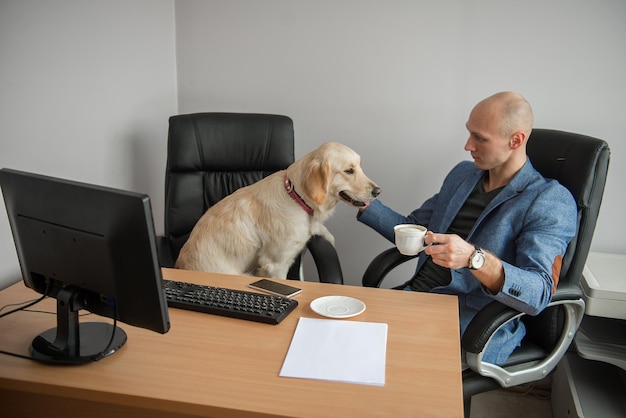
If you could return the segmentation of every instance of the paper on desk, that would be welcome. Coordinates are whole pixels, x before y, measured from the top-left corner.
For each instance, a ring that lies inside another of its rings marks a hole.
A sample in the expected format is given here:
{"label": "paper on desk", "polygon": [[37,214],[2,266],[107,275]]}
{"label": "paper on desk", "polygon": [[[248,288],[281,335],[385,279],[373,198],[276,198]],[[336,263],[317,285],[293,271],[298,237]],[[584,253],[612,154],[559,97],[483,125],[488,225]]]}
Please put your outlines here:
{"label": "paper on desk", "polygon": [[292,377],[375,385],[381,386],[385,384],[385,375],[387,332],[388,327],[386,323],[379,323],[333,320],[310,318],[300,318],[286,357],[279,375],[283,377]]}

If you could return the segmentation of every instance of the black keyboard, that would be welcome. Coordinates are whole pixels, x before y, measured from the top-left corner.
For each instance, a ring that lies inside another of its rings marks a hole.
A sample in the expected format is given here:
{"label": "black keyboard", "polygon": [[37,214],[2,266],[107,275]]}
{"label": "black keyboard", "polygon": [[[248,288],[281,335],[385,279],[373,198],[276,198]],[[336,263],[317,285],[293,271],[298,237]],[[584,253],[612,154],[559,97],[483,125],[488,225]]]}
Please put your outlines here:
{"label": "black keyboard", "polygon": [[177,308],[224,316],[271,324],[279,324],[299,303],[295,300],[283,297],[223,288],[168,280],[164,280],[163,285],[167,301],[169,307]]}

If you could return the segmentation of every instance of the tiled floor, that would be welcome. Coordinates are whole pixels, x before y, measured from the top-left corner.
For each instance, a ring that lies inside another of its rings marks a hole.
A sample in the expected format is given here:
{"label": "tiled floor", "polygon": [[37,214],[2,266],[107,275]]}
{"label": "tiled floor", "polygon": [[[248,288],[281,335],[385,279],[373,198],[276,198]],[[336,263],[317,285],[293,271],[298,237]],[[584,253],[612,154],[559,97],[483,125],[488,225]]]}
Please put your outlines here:
{"label": "tiled floor", "polygon": [[550,381],[546,380],[538,383],[531,387],[521,387],[497,390],[476,395],[472,398],[471,418],[553,418],[550,396],[551,396]]}

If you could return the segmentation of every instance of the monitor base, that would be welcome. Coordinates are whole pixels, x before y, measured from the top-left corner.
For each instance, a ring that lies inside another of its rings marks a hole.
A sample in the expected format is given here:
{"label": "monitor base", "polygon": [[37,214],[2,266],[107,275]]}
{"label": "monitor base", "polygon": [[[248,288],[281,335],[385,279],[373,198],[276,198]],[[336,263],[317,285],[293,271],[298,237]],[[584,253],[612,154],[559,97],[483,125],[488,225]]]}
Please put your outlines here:
{"label": "monitor base", "polygon": [[85,364],[99,360],[114,353],[122,347],[127,339],[126,333],[120,328],[107,323],[95,322],[85,322],[78,325],[79,329],[79,337],[75,348],[58,337],[57,327],[50,329],[42,333],[34,339],[30,348],[30,355],[35,360],[49,363],[62,364]]}

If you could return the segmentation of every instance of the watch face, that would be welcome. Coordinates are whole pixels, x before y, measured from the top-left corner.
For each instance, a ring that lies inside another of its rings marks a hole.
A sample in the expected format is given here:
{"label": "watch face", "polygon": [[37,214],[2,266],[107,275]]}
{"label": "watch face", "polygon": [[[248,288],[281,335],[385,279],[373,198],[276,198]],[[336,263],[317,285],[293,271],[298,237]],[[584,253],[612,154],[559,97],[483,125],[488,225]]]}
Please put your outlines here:
{"label": "watch face", "polygon": [[485,261],[484,255],[480,250],[476,250],[472,256],[471,261],[471,268],[476,269],[478,269],[482,267]]}

